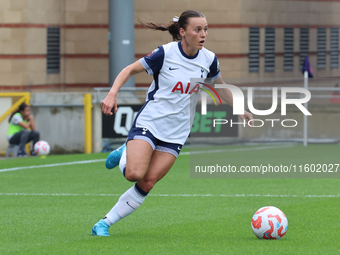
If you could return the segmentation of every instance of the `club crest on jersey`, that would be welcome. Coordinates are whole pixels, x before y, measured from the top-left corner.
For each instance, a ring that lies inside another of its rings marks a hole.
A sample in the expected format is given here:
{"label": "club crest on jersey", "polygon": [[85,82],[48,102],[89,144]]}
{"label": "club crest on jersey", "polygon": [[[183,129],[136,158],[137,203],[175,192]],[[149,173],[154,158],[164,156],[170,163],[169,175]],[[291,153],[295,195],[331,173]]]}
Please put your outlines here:
{"label": "club crest on jersey", "polygon": [[194,86],[190,86],[190,83],[187,83],[186,87],[184,87],[183,83],[179,81],[173,88],[171,92],[183,94],[190,94],[195,93],[196,95],[199,91],[199,87],[200,88],[199,84],[197,84]]}

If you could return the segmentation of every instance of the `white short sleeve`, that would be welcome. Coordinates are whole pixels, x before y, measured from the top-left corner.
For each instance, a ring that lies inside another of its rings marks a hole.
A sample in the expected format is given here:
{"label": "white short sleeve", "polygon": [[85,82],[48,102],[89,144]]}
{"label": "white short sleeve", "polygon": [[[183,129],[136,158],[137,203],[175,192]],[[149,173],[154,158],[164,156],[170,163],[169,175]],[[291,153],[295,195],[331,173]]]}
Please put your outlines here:
{"label": "white short sleeve", "polygon": [[23,119],[21,115],[17,114],[16,114],[12,117],[11,122],[13,125],[17,125],[21,122],[23,122]]}

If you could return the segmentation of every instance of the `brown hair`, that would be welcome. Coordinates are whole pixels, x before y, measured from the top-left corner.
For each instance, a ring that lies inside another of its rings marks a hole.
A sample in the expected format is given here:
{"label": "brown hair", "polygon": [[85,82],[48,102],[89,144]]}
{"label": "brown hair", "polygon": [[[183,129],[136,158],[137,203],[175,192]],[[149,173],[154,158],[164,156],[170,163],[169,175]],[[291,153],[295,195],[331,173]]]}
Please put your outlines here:
{"label": "brown hair", "polygon": [[151,29],[165,31],[169,31],[174,41],[179,40],[181,40],[181,36],[178,29],[183,28],[185,31],[188,24],[188,20],[189,18],[198,17],[205,17],[202,13],[194,10],[185,10],[180,16],[178,20],[179,21],[173,21],[169,23],[165,24],[158,24],[151,22],[144,22],[139,19],[138,20],[143,26]]}

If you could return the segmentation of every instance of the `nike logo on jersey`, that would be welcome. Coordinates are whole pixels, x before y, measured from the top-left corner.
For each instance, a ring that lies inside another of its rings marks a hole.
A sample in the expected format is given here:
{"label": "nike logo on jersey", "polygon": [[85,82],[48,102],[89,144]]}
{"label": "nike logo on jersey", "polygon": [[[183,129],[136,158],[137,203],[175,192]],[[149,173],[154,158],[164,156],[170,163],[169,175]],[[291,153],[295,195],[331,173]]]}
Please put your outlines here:
{"label": "nike logo on jersey", "polygon": [[169,70],[176,70],[180,68],[173,68],[169,67]]}
{"label": "nike logo on jersey", "polygon": [[177,146],[179,147],[176,149],[181,150],[181,147]]}

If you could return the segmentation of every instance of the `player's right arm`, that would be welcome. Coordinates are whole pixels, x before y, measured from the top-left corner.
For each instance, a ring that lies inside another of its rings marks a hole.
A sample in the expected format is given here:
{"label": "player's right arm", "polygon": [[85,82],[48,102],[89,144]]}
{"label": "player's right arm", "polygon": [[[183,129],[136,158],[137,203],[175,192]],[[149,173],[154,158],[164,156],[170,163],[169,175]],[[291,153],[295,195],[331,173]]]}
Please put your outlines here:
{"label": "player's right arm", "polygon": [[25,123],[22,121],[17,124],[26,129],[28,129],[30,126],[30,121],[29,121],[26,123]]}
{"label": "player's right arm", "polygon": [[133,75],[134,75],[142,72],[146,70],[138,59],[137,61],[130,65],[126,67],[119,73],[114,82],[108,94],[104,100],[102,102],[102,110],[105,115],[112,115],[111,111],[114,106],[114,113],[116,113],[118,109],[117,108],[117,104],[116,97],[119,90]]}

